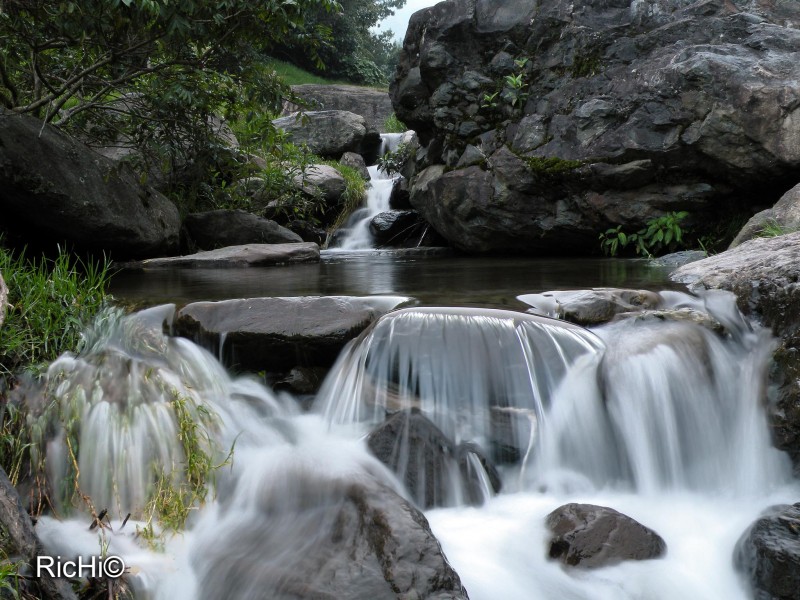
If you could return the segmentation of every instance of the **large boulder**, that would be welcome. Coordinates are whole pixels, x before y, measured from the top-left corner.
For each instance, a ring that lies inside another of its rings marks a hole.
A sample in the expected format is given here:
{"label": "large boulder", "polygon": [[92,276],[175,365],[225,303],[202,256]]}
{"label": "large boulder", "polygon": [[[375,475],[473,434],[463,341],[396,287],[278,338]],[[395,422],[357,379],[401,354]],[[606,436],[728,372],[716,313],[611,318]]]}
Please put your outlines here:
{"label": "large boulder", "polygon": [[767,511],[747,530],[737,543],[734,556],[736,567],[745,574],[758,600],[800,600],[800,502],[793,505],[785,505],[773,507]]}
{"label": "large boulder", "polygon": [[735,248],[679,268],[670,275],[672,279],[686,284],[693,290],[717,288],[732,291],[737,297],[738,304],[743,313],[761,321],[780,338],[780,344],[774,355],[775,365],[772,376],[779,388],[777,402],[769,405],[773,437],[777,447],[788,452],[792,458],[796,468],[800,470],[800,282],[800,232],[772,238],[757,238],[744,242]]}
{"label": "large boulder", "polygon": [[246,494],[221,499],[220,527],[200,529],[191,562],[198,577],[197,598],[201,600],[269,598],[273,600],[394,600],[398,599],[469,600],[458,575],[449,564],[424,515],[387,486],[373,481],[349,482],[330,474],[315,473],[311,465],[289,474],[276,485],[250,485],[258,494],[248,494],[245,502],[239,498]]}
{"label": "large boulder", "polygon": [[590,568],[609,566],[627,560],[643,560],[657,558],[664,555],[666,551],[666,543],[657,533],[629,517],[611,508],[586,504],[571,503],[560,507],[549,514],[546,519],[546,524],[552,535],[548,551],[550,559],[557,559],[567,566]]}
{"label": "large boulder", "polygon": [[368,134],[374,135],[383,132],[385,123],[394,111],[391,100],[387,92],[364,87],[345,85],[331,85],[303,84],[292,86],[292,90],[296,95],[310,103],[318,110],[340,110],[352,112],[363,117],[367,127]]}
{"label": "large boulder", "polygon": [[241,210],[228,210],[223,209],[202,213],[189,214],[183,222],[194,246],[202,250],[211,250],[216,248],[249,244],[278,244],[303,242],[302,238],[297,234],[279,225],[275,222]]}
{"label": "large boulder", "polygon": [[730,244],[730,248],[734,248],[743,242],[762,235],[768,234],[771,230],[773,234],[787,233],[800,230],[800,184],[798,184],[781,197],[779,201],[771,208],[762,211],[753,216],[745,225]]}
{"label": "large boulder", "polygon": [[[701,232],[732,212],[772,204],[794,181],[800,162],[800,94],[794,84],[800,73],[795,56],[800,40],[800,3],[751,0],[657,0],[596,0],[577,4],[568,0],[448,0],[412,15],[390,94],[398,117],[418,132],[422,147],[416,152],[417,176],[412,185],[411,201],[427,221],[458,248],[473,252],[503,251],[581,253],[597,249],[597,233],[617,223],[634,232],[651,219],[672,211],[689,210],[688,225]],[[479,164],[461,158],[476,147],[486,159]]]}
{"label": "large boulder", "polygon": [[389,210],[378,214],[369,222],[369,231],[373,236],[378,245],[382,246],[391,245],[400,245],[406,238],[410,238],[415,231],[416,227],[419,223],[419,216],[416,211],[400,210]]}
{"label": "large boulder", "polygon": [[108,253],[116,257],[144,257],[176,253],[179,248],[180,219],[177,208],[164,196],[149,186],[143,185],[124,166],[102,156],[54,128],[28,116],[0,113],[0,207],[3,217],[0,227],[14,242],[54,248],[56,243],[65,242],[77,249],[97,253]]}
{"label": "large boulder", "polygon": [[297,144],[305,144],[310,151],[323,157],[339,159],[346,151],[361,152],[367,131],[364,118],[351,112],[338,110],[328,110],[324,111],[311,111],[293,114],[273,120],[274,127],[286,131],[293,142]]}
{"label": "large boulder", "polygon": [[176,333],[208,347],[229,366],[243,370],[277,372],[287,371],[296,366],[313,367],[330,367],[346,344],[358,335],[378,317],[394,308],[407,298],[391,297],[362,298],[328,296],[324,297],[258,298],[192,303],[180,310],[175,325]]}
{"label": "large boulder", "polygon": [[[501,486],[498,473],[478,447],[472,444],[461,444],[457,446],[438,428],[417,410],[395,412],[367,436],[367,446],[372,454],[396,473],[403,482],[410,497],[422,508],[452,505],[461,502],[472,504],[482,504],[488,495],[498,492]],[[489,481],[493,489],[484,489],[482,481]]]}
{"label": "large boulder", "polygon": [[305,190],[312,195],[320,196],[328,203],[337,203],[346,189],[346,182],[344,178],[337,169],[331,166],[322,164],[315,164],[309,166],[303,173],[295,176],[294,181],[295,185]]}

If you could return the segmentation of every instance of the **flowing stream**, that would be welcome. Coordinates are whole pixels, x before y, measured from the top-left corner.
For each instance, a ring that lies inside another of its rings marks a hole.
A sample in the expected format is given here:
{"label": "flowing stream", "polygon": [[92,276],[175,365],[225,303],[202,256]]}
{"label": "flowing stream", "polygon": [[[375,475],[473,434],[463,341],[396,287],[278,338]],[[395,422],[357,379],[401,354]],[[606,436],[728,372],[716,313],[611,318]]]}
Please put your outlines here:
{"label": "flowing stream", "polygon": [[[368,167],[370,179],[365,205],[354,212],[349,218],[339,240],[331,250],[350,251],[371,250],[375,248],[374,240],[369,228],[373,218],[379,214],[390,210],[390,201],[392,189],[398,176],[389,175],[380,169],[378,165]],[[396,150],[403,134],[393,133],[382,133],[381,137],[380,156]]]}
{"label": "flowing stream", "polygon": [[[315,587],[326,574],[351,568],[348,556],[326,556],[322,570],[315,561],[335,525],[325,507],[338,503],[345,485],[384,485],[406,495],[400,480],[368,453],[363,437],[392,411],[413,411],[425,416],[455,443],[472,443],[498,464],[504,490],[479,506],[465,506],[457,493],[424,514],[472,600],[574,599],[743,600],[752,596],[732,567],[733,544],[762,510],[775,503],[796,501],[800,488],[791,478],[787,457],[771,447],[762,405],[773,342],[769,333],[744,321],[727,293],[700,297],[662,291],[665,305],[703,315],[702,321],[632,318],[589,330],[543,316],[486,308],[410,308],[387,314],[344,351],[326,381],[311,413],[301,415],[292,398],[274,395],[252,379],[232,379],[211,354],[186,340],[165,335],[174,307],[158,307],[126,318],[111,314],[90,333],[85,352],[61,358],[50,367],[47,384],[58,403],[42,415],[40,449],[46,457],[51,486],[74,502],[69,465],[79,464],[79,489],[116,517],[114,533],[107,533],[108,552],[121,554],[133,572],[128,577],[140,598],[168,599],[271,598],[382,598],[377,590]],[[610,506],[660,533],[668,547],[666,557],[591,570],[569,570],[547,558],[546,514],[569,501]],[[185,531],[148,546],[135,530],[145,531],[153,489],[183,489],[193,477],[183,458],[188,438],[214,463],[215,488],[202,507],[190,512]],[[97,554],[98,534],[87,530],[88,516],[68,520],[40,519],[38,530],[48,550],[63,556]],[[138,521],[122,528],[119,520],[130,511]]]}

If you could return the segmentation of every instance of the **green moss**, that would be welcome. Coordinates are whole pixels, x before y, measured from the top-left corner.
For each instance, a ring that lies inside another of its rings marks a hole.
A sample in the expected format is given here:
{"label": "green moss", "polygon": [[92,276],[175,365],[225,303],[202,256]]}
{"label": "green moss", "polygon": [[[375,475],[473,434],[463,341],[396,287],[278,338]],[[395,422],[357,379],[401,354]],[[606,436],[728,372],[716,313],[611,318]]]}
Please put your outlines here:
{"label": "green moss", "polygon": [[573,63],[569,71],[571,75],[575,78],[587,77],[595,75],[601,71],[601,58],[599,53],[595,51],[587,54],[579,54],[575,56]]}
{"label": "green moss", "polygon": [[571,171],[583,165],[583,162],[578,160],[568,160],[555,157],[543,157],[535,156],[533,157],[522,157],[530,169],[535,172],[542,174],[557,174]]}

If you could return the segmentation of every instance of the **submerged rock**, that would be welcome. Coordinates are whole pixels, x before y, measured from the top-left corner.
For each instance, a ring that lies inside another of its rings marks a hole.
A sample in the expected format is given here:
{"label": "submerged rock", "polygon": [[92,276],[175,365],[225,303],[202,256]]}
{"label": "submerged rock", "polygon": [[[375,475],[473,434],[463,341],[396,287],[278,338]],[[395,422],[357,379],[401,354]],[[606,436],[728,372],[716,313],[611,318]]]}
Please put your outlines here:
{"label": "submerged rock", "polygon": [[664,301],[658,293],[645,290],[603,288],[587,290],[546,292],[541,294],[520,295],[519,300],[531,306],[534,312],[548,316],[561,318],[574,323],[586,326],[602,324],[611,320],[620,313],[659,308]]}
{"label": "submerged rock", "polygon": [[737,543],[734,558],[736,566],[746,577],[758,600],[800,600],[800,502],[793,505],[783,505],[774,507],[765,512],[745,533]]}
{"label": "submerged rock", "polygon": [[385,485],[372,481],[353,482],[329,480],[301,473],[291,473],[280,485],[265,487],[256,504],[242,507],[238,501],[224,515],[225,522],[218,530],[205,532],[209,539],[193,557],[192,564],[198,576],[198,600],[252,600],[258,598],[277,600],[395,600],[399,598],[438,600],[469,600],[458,575],[449,565],[423,514]]}
{"label": "submerged rock", "polygon": [[278,244],[303,242],[302,238],[297,234],[281,226],[275,222],[241,210],[223,210],[195,213],[186,216],[184,224],[194,245],[201,250],[210,250],[223,247],[251,244]]}
{"label": "submerged rock", "polygon": [[485,500],[484,479],[488,478],[492,488],[491,492],[499,492],[501,485],[498,473],[475,444],[462,444],[457,447],[442,431],[416,410],[396,412],[369,434],[367,444],[371,453],[401,478],[411,498],[422,508],[453,505],[463,501],[469,504],[482,504]]}
{"label": "submerged rock", "polygon": [[123,265],[128,268],[141,269],[168,268],[213,268],[269,266],[305,262],[318,262],[320,255],[317,243],[301,243],[269,244],[250,244],[235,246],[200,252],[191,255],[151,259]]}
{"label": "submerged rock", "polygon": [[358,335],[380,316],[407,299],[398,297],[384,297],[366,298],[329,296],[323,297],[259,298],[192,303],[180,310],[175,325],[176,333],[208,347],[229,366],[238,369],[256,371],[283,372],[298,366],[330,367],[346,344]]}
{"label": "submerged rock", "polygon": [[0,207],[3,217],[0,227],[14,243],[46,246],[49,251],[56,243],[65,241],[75,248],[96,253],[109,253],[116,258],[138,258],[177,253],[179,246],[180,219],[177,208],[164,196],[150,186],[142,185],[126,167],[100,155],[51,126],[28,116],[0,113]]}
{"label": "submerged rock", "polygon": [[663,556],[666,551],[666,543],[657,533],[625,515],[611,508],[587,504],[571,503],[560,507],[547,516],[546,525],[553,534],[548,551],[550,558],[558,560],[568,566],[591,568],[608,566],[627,560],[646,560]]}

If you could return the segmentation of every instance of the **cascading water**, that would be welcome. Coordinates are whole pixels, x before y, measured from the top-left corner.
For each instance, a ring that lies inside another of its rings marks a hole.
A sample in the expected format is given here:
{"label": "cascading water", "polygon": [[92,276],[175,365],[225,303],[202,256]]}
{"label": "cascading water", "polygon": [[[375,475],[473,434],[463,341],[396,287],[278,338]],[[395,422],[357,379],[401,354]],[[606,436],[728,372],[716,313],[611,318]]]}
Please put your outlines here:
{"label": "cascading water", "polygon": [[[662,292],[665,304],[701,315],[700,322],[642,315],[588,330],[544,317],[498,310],[425,308],[405,309],[386,315],[344,352],[319,394],[316,414],[302,415],[255,383],[229,379],[210,355],[187,341],[162,336],[163,312],[151,312],[146,336],[139,327],[116,328],[134,338],[122,344],[115,335],[78,358],[63,358],[51,367],[51,384],[67,407],[80,396],[74,422],[80,422],[81,490],[106,499],[122,514],[144,500],[124,490],[147,489],[153,461],[181,462],[184,446],[171,446],[180,427],[170,400],[175,389],[214,416],[205,426],[220,463],[233,445],[233,462],[217,471],[217,492],[189,521],[185,534],[166,541],[167,567],[156,551],[139,548],[125,535],[113,536],[111,548],[138,569],[135,588],[143,598],[395,598],[403,595],[381,583],[393,568],[358,548],[355,532],[384,531],[386,520],[363,508],[401,485],[386,468],[366,452],[363,435],[397,411],[423,415],[454,443],[469,442],[500,466],[505,491],[478,507],[450,506],[426,511],[426,517],[473,600],[747,599],[751,594],[733,571],[731,556],[736,540],[762,509],[776,502],[795,501],[800,489],[791,481],[786,457],[771,447],[762,404],[772,343],[768,333],[749,326],[736,311],[732,296],[720,294],[697,298],[675,292]],[[594,570],[568,570],[547,558],[546,514],[569,501],[611,506],[657,531],[667,542],[666,558],[629,562]],[[38,527],[45,544],[65,555],[68,535],[74,552],[85,552],[94,534],[78,535],[75,523],[42,518]],[[429,581],[416,597],[460,598],[456,585],[444,594]],[[128,387],[107,386],[99,373],[119,362],[128,366],[112,375]],[[428,572],[429,551],[408,554],[419,569],[408,582]],[[64,445],[51,441],[54,465],[63,465]],[[157,418],[135,407],[166,404]],[[148,429],[135,425],[138,413],[146,423],[173,423]],[[395,548],[382,537],[369,548]],[[50,470],[56,487],[60,470]],[[418,548],[431,547],[416,537]]]}
{"label": "cascading water", "polygon": [[[392,189],[398,176],[388,175],[376,165],[368,167],[370,179],[365,206],[355,211],[348,220],[345,226],[345,232],[335,249],[344,251],[375,249],[374,239],[369,229],[370,223],[375,216],[390,209],[390,201]],[[380,156],[396,150],[403,134],[385,133],[380,135],[382,140],[379,152]]]}

